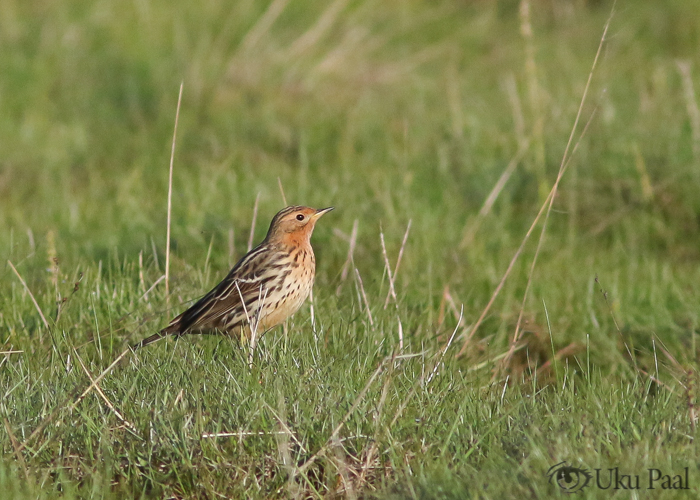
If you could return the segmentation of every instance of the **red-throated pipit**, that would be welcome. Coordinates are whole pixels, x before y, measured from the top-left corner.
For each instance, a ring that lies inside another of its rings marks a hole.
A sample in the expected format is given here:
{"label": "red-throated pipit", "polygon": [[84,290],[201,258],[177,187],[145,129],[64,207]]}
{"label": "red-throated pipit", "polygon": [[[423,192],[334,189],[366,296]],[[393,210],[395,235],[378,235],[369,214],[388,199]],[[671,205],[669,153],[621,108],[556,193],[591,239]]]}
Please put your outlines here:
{"label": "red-throated pipit", "polygon": [[223,333],[245,339],[258,338],[268,330],[282,323],[297,311],[310,294],[315,276],[315,257],[310,242],[310,238],[317,220],[334,207],[319,210],[302,206],[289,206],[276,214],[262,243],[245,255],[232,269],[224,280],[186,311],[174,318],[166,328],[134,345],[134,350],[145,346],[169,335],[182,335],[192,333]]}

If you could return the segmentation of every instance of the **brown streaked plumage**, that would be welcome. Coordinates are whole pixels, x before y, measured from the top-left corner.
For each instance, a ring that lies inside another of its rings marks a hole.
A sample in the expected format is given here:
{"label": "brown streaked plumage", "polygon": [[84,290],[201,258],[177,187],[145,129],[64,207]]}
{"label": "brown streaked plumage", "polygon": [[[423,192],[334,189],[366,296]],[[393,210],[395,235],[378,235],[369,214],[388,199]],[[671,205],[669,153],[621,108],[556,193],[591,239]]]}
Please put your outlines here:
{"label": "brown streaked plumage", "polygon": [[182,335],[192,333],[223,333],[245,339],[251,336],[251,327],[258,337],[283,322],[297,311],[308,296],[312,288],[315,274],[315,259],[310,240],[315,224],[322,215],[333,209],[332,207],[319,210],[302,206],[289,206],[278,212],[272,220],[267,235],[262,243],[245,255],[219,284],[187,310],[173,319],[166,328],[134,345],[134,350],[145,346],[169,335]]}

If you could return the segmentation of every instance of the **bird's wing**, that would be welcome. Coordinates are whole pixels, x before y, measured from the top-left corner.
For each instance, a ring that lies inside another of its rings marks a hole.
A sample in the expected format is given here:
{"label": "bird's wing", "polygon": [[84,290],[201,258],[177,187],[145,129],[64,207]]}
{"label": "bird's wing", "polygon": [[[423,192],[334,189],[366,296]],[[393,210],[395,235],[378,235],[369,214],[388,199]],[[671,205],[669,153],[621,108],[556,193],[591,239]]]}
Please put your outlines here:
{"label": "bird's wing", "polygon": [[191,307],[173,320],[167,330],[177,326],[177,331],[172,333],[183,333],[212,330],[228,330],[245,324],[254,319],[267,296],[269,288],[274,285],[273,281],[280,276],[280,268],[277,263],[278,253],[262,244],[245,256],[219,284]]}

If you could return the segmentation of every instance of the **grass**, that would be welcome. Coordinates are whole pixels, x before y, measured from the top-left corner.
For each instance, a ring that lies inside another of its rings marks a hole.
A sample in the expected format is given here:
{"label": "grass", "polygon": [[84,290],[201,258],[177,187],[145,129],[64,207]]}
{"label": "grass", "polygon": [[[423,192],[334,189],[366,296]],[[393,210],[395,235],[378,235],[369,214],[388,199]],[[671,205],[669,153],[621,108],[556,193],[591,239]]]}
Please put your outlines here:
{"label": "grass", "polygon": [[[697,343],[700,266],[698,8],[691,2],[618,1],[574,136],[576,147],[557,191],[534,269],[541,220],[476,331],[476,326],[555,181],[611,7],[611,2],[311,2],[182,2],[175,10],[168,2],[6,2],[0,4],[0,246],[4,264],[0,293],[0,488],[13,498],[538,498],[564,495],[546,474],[555,463],[640,476],[639,498],[694,498],[700,489],[697,443]],[[313,241],[318,263],[314,302],[260,342],[250,369],[247,347],[216,337],[167,340],[114,362],[128,345],[153,332],[217,281],[246,250],[250,231],[258,242],[283,201],[280,185],[288,202],[337,208],[317,226]],[[165,284],[168,171],[179,84],[184,81],[174,158],[168,295]],[[647,490],[648,468],[681,475],[688,466],[689,490]],[[594,478],[580,498],[629,498],[630,491],[601,489]]]}

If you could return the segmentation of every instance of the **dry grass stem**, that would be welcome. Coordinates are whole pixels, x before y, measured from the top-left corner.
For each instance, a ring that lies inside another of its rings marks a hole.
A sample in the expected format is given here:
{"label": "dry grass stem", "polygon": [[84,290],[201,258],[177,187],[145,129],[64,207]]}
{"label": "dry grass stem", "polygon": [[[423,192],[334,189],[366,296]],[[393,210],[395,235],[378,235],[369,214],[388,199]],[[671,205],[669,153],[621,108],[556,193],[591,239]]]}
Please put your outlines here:
{"label": "dry grass stem", "polygon": [[373,383],[383,370],[387,363],[396,359],[401,359],[401,356],[388,356],[382,360],[377,368],[370,377],[361,391],[358,395],[350,408],[333,431],[331,435],[323,446],[299,468],[299,473],[304,473],[327,449],[330,443],[335,440],[347,421],[361,403]]}
{"label": "dry grass stem", "polygon": [[287,434],[287,431],[256,431],[237,431],[235,432],[206,433],[204,433],[200,436],[204,439],[215,438],[236,437],[240,438],[244,437],[253,436],[267,436],[272,435]]}
{"label": "dry grass stem", "polygon": [[342,268],[340,278],[340,282],[336,290],[336,295],[339,296],[343,285],[349,273],[349,271],[354,259],[354,253],[356,245],[358,229],[358,219],[355,219],[353,223],[351,234],[349,240],[349,244],[347,257],[345,262]]}
{"label": "dry grass stem", "polygon": [[595,283],[601,286],[600,291],[603,296],[604,300],[609,311],[615,327],[617,331],[621,341],[625,347],[629,357],[633,362],[634,367],[635,371],[639,371],[639,367],[637,365],[636,358],[633,353],[635,349],[630,349],[623,335],[618,323],[611,305],[608,299],[608,293],[603,289],[597,276],[595,278]]}
{"label": "dry grass stem", "polygon": [[309,298],[308,298],[310,306],[309,309],[310,318],[312,329],[313,332],[316,333],[315,310],[314,304],[315,304],[314,296],[313,292],[313,288],[312,288],[309,293]]}
{"label": "dry grass stem", "polygon": [[[466,369],[469,372],[477,371],[498,361],[510,355],[510,350],[477,364],[471,366]],[[528,345],[523,343],[515,348],[513,352],[518,352],[523,349]]]}
{"label": "dry grass stem", "polygon": [[181,81],[176,112],[169,168],[168,192],[167,205],[167,216],[166,239],[166,251],[165,274],[165,285],[166,301],[169,301],[169,277],[170,255],[171,229],[172,197],[173,172],[174,166],[174,159],[178,124],[184,85]]}
{"label": "dry grass stem", "polygon": [[657,384],[658,386],[663,388],[670,392],[671,394],[675,394],[675,390],[667,384],[662,381],[658,378],[644,370],[640,368],[638,371],[643,375],[647,377],[653,382]]}
{"label": "dry grass stem", "polygon": [[690,60],[677,60],[676,65],[681,76],[681,80],[683,88],[687,111],[690,122],[693,140],[692,144],[692,148],[696,161],[700,159],[700,113],[693,83]]}
{"label": "dry grass stem", "polygon": [[525,120],[521,101],[518,93],[516,80],[513,73],[509,73],[504,80],[504,84],[507,95],[512,108],[514,128],[515,134],[519,145],[522,147],[522,145],[529,142],[525,129]]}
{"label": "dry grass stem", "polygon": [[212,234],[205,259],[203,270],[204,278],[204,283],[208,282],[210,271],[210,261],[213,248],[214,239],[214,235]]}
{"label": "dry grass stem", "polygon": [[440,356],[438,360],[435,364],[432,371],[428,377],[426,381],[426,385],[429,384],[436,374],[439,367],[442,362],[447,351],[451,345],[458,330],[461,324],[463,317],[463,309],[464,307],[462,303],[460,310],[459,317],[457,324],[454,329],[448,341],[440,352]]}
{"label": "dry grass stem", "polygon": [[[393,273],[393,279],[395,280],[398,274],[399,269],[404,251],[405,247],[412,223],[412,219],[410,219],[407,226],[398,255],[396,264]],[[390,301],[391,295],[391,290],[387,295],[384,306],[385,311]],[[386,252],[384,247],[383,236],[382,238],[382,243],[385,256],[385,263],[389,264],[386,256]],[[397,304],[396,304],[398,309],[398,302]]]}
{"label": "dry grass stem", "polygon": [[[383,232],[380,229],[380,239],[382,248],[382,252],[384,260],[385,268],[389,282],[389,295],[394,298],[394,302],[398,302],[394,286],[394,281],[388,258],[385,243]],[[386,310],[386,304],[385,307]]]}
{"label": "dry grass stem", "polygon": [[278,432],[271,433],[277,435],[281,434],[288,435],[296,444],[303,453],[307,452],[306,448],[303,445],[298,439],[294,433],[289,427],[286,422],[282,418],[268,403],[264,403],[264,405],[273,415],[277,421],[280,426],[281,430]]}
{"label": "dry grass stem", "polygon": [[634,143],[632,148],[634,156],[634,163],[639,176],[642,194],[642,199],[647,203],[653,201],[654,191],[652,181],[647,168],[646,163],[639,147],[638,143]]}
{"label": "dry grass stem", "polygon": [[686,371],[687,383],[687,388],[685,392],[686,403],[688,408],[688,413],[691,424],[692,431],[695,432],[697,426],[698,416],[696,385],[697,379],[695,371],[691,368]]}
{"label": "dry grass stem", "polygon": [[[475,324],[460,350],[458,356],[462,355],[465,351],[469,342],[478,329],[503,286],[521,252],[545,210],[547,215],[545,221],[549,216],[559,184],[565,172],[570,159],[569,151],[578,125],[590,86],[593,74],[599,58],[614,11],[613,10],[607,20],[588,78],[571,132],[564,152],[556,180],[533,222],[520,245],[486,307]],[[526,287],[526,295],[529,288],[536,259],[544,237],[546,227],[545,223],[541,232],[536,253],[531,268],[531,272]],[[589,119],[579,139],[574,147],[575,152],[593,117],[594,112]],[[519,327],[522,315],[522,308],[514,337],[516,341],[519,337]],[[511,351],[515,346],[515,340],[511,345]]]}
{"label": "dry grass stem", "polygon": [[344,495],[346,499],[353,500],[357,498],[353,485],[353,482],[351,478],[352,473],[352,469],[349,467],[345,458],[348,454],[345,451],[339,440],[335,437],[332,442],[332,448],[335,460],[333,460],[340,475],[340,477],[344,486],[342,490],[336,492]]}
{"label": "dry grass stem", "polygon": [[262,284],[259,289],[258,303],[260,303],[260,306],[256,313],[255,317],[251,319],[247,310],[243,296],[239,286],[238,281],[235,281],[236,288],[238,292],[244,311],[250,332],[250,341],[248,363],[249,361],[249,368],[253,368],[254,353],[257,341],[257,329],[259,325],[260,316],[265,302],[268,291],[266,288],[264,292]]}
{"label": "dry grass stem", "polygon": [[[659,348],[664,355],[672,364],[677,371],[681,373],[685,373],[685,369],[679,361],[673,356],[660,338],[656,334],[655,337],[659,344]],[[686,385],[682,384],[681,385],[686,389]]]}
{"label": "dry grass stem", "polygon": [[172,405],[172,407],[176,407],[179,402],[181,401],[184,394],[184,389],[181,389],[175,399]]}
{"label": "dry grass stem", "polygon": [[288,478],[287,486],[291,498],[295,498],[299,496],[299,487],[295,480],[298,473],[295,460],[293,460],[289,444],[290,438],[294,440],[297,445],[302,452],[306,453],[304,448],[290,429],[286,423],[287,416],[284,395],[279,384],[275,384],[278,392],[278,404],[279,414],[267,403],[263,403],[266,408],[271,412],[277,421],[281,432],[275,435],[278,447],[279,456],[282,461],[282,466],[286,469]]}
{"label": "dry grass stem", "polygon": [[658,361],[655,338],[652,338],[652,345],[654,357],[654,362],[656,378],[658,379],[659,377],[659,368]]}
{"label": "dry grass stem", "polygon": [[139,283],[142,293],[145,295],[146,292],[144,274],[143,265],[143,251],[141,251],[140,250],[138,259],[139,267]]}
{"label": "dry grass stem", "polygon": [[[104,377],[108,373],[123,359],[125,355],[131,352],[131,349],[126,349],[95,379],[92,381],[91,385],[87,387],[67,409],[72,412],[87,395]],[[53,421],[55,417],[67,407],[64,403],[56,406],[49,416],[47,416],[22,444],[18,448],[20,452],[29,445],[43,430],[49,423]],[[77,394],[76,390],[73,394]]]}
{"label": "dry grass stem", "polygon": [[390,385],[393,379],[393,371],[396,364],[392,363],[389,368],[388,372],[383,385],[379,401],[375,412],[374,425],[375,428],[370,447],[365,456],[364,465],[360,477],[360,481],[365,482],[367,474],[373,461],[379,445],[379,434],[381,429],[380,425],[383,407],[387,399]]}
{"label": "dry grass stem", "polygon": [[257,217],[260,194],[258,191],[254,204],[253,213],[250,231],[249,237],[247,245],[247,252],[250,252],[253,246],[254,237]]}
{"label": "dry grass stem", "polygon": [[28,447],[29,445],[43,430],[65,407],[61,404],[60,406],[56,406],[49,416],[44,419],[41,423],[30,435],[17,449],[19,453],[24,449]]}
{"label": "dry grass stem", "polygon": [[454,316],[455,320],[459,321],[460,313],[456,306],[454,299],[451,294],[449,289],[449,285],[445,285],[442,296],[439,308],[437,326],[438,331],[444,323],[445,317],[445,313],[446,305],[449,305],[450,310]]}
{"label": "dry grass stem", "polygon": [[281,181],[280,177],[278,175],[277,179],[278,185],[282,199],[284,207],[288,206],[286,197]]}
{"label": "dry grass stem", "polygon": [[[458,324],[449,340],[444,347],[437,352],[432,358],[433,362],[432,366],[427,370],[423,370],[423,374],[415,381],[411,389],[399,405],[391,422],[386,428],[390,429],[396,424],[408,405],[413,396],[416,394],[418,387],[423,386],[427,374],[430,373],[430,379],[432,379],[435,373],[437,368],[442,361],[446,352],[450,346],[453,340],[459,325]],[[476,370],[482,366],[471,367],[469,371]],[[483,366],[494,361],[492,360],[482,363]],[[507,353],[500,356],[506,357]]]}
{"label": "dry grass stem", "polygon": [[534,144],[534,167],[541,194],[544,187],[545,177],[545,152],[543,98],[542,91],[538,79],[538,73],[535,58],[535,50],[534,37],[531,20],[530,0],[521,0],[519,8],[520,22],[520,31],[524,42],[525,68],[528,90],[528,96],[532,118],[531,136]]}
{"label": "dry grass stem", "polygon": [[431,381],[437,368],[442,361],[453,340],[459,325],[459,321],[458,324],[454,330],[450,338],[443,348],[436,352],[431,359],[432,365],[428,370],[424,370],[420,377],[414,382],[413,386],[401,403],[399,404],[394,417],[388,427],[389,430],[394,426],[405,410],[408,404],[417,391],[418,387],[424,386],[424,382],[429,372]]}
{"label": "dry grass stem", "polygon": [[46,236],[47,254],[47,258],[51,275],[51,280],[54,290],[56,303],[60,302],[60,296],[58,284],[59,282],[59,270],[55,234],[54,230],[49,230]]}
{"label": "dry grass stem", "polygon": [[240,45],[240,52],[249,52],[268,32],[274,23],[284,10],[290,0],[273,0],[269,5],[265,12],[245,35]]}
{"label": "dry grass stem", "polygon": [[234,264],[235,249],[234,230],[233,228],[230,228],[228,234],[228,246],[229,250],[228,255],[228,259],[229,267],[232,267]]}
{"label": "dry grass stem", "polygon": [[129,353],[134,352],[129,348],[121,353],[97,378],[93,379],[91,377],[91,384],[87,387],[70,407],[68,410],[72,412],[89,393],[94,389],[95,389],[100,382],[119,362],[125,356]]}
{"label": "dry grass stem", "polygon": [[149,289],[145,291],[139,299],[139,301],[144,300],[146,300],[151,291],[162,281],[167,277],[165,275],[161,275],[149,288]]}
{"label": "dry grass stem", "polygon": [[45,326],[47,330],[50,328],[48,323],[39,305],[31,291],[24,280],[10,260],[7,261],[7,262],[20,281],[23,286],[29,295]]}
{"label": "dry grass stem", "polygon": [[7,418],[3,418],[3,422],[17,461],[20,467],[23,471],[26,479],[29,480],[30,478],[28,469],[22,453],[22,448],[16,438],[12,430],[9,422]]}
{"label": "dry grass stem", "polygon": [[288,57],[294,59],[310,48],[317,44],[333,25],[348,3],[348,0],[336,0],[328,5],[328,6],[319,17],[316,23],[292,43],[288,52]]}
{"label": "dry grass stem", "polygon": [[525,141],[521,143],[516,155],[512,158],[499,178],[484,202],[476,218],[471,221],[464,229],[463,236],[460,246],[462,248],[467,248],[472,242],[485,217],[489,214],[495,202],[500,194],[517,166],[519,165],[529,148],[529,142]]}
{"label": "dry grass stem", "polygon": [[94,382],[95,389],[100,397],[104,400],[105,403],[118,419],[123,422],[123,424],[133,432],[136,433],[136,429],[134,425],[129,422],[114,406],[111,402],[106,396],[100,387],[98,383],[95,383],[94,379],[86,367],[83,361],[76,350],[74,349],[74,353],[80,364],[83,370],[88,377],[93,384]]}
{"label": "dry grass stem", "polygon": [[370,306],[366,295],[361,276],[360,275],[359,270],[355,267],[355,272],[357,280],[358,286],[359,286],[369,321],[371,326],[374,326],[373,318],[371,312]]}
{"label": "dry grass stem", "polygon": [[386,249],[384,236],[382,231],[380,231],[380,238],[385,267],[387,274],[389,282],[389,296],[394,298],[395,302],[397,302],[397,297],[394,286],[394,281]]}

